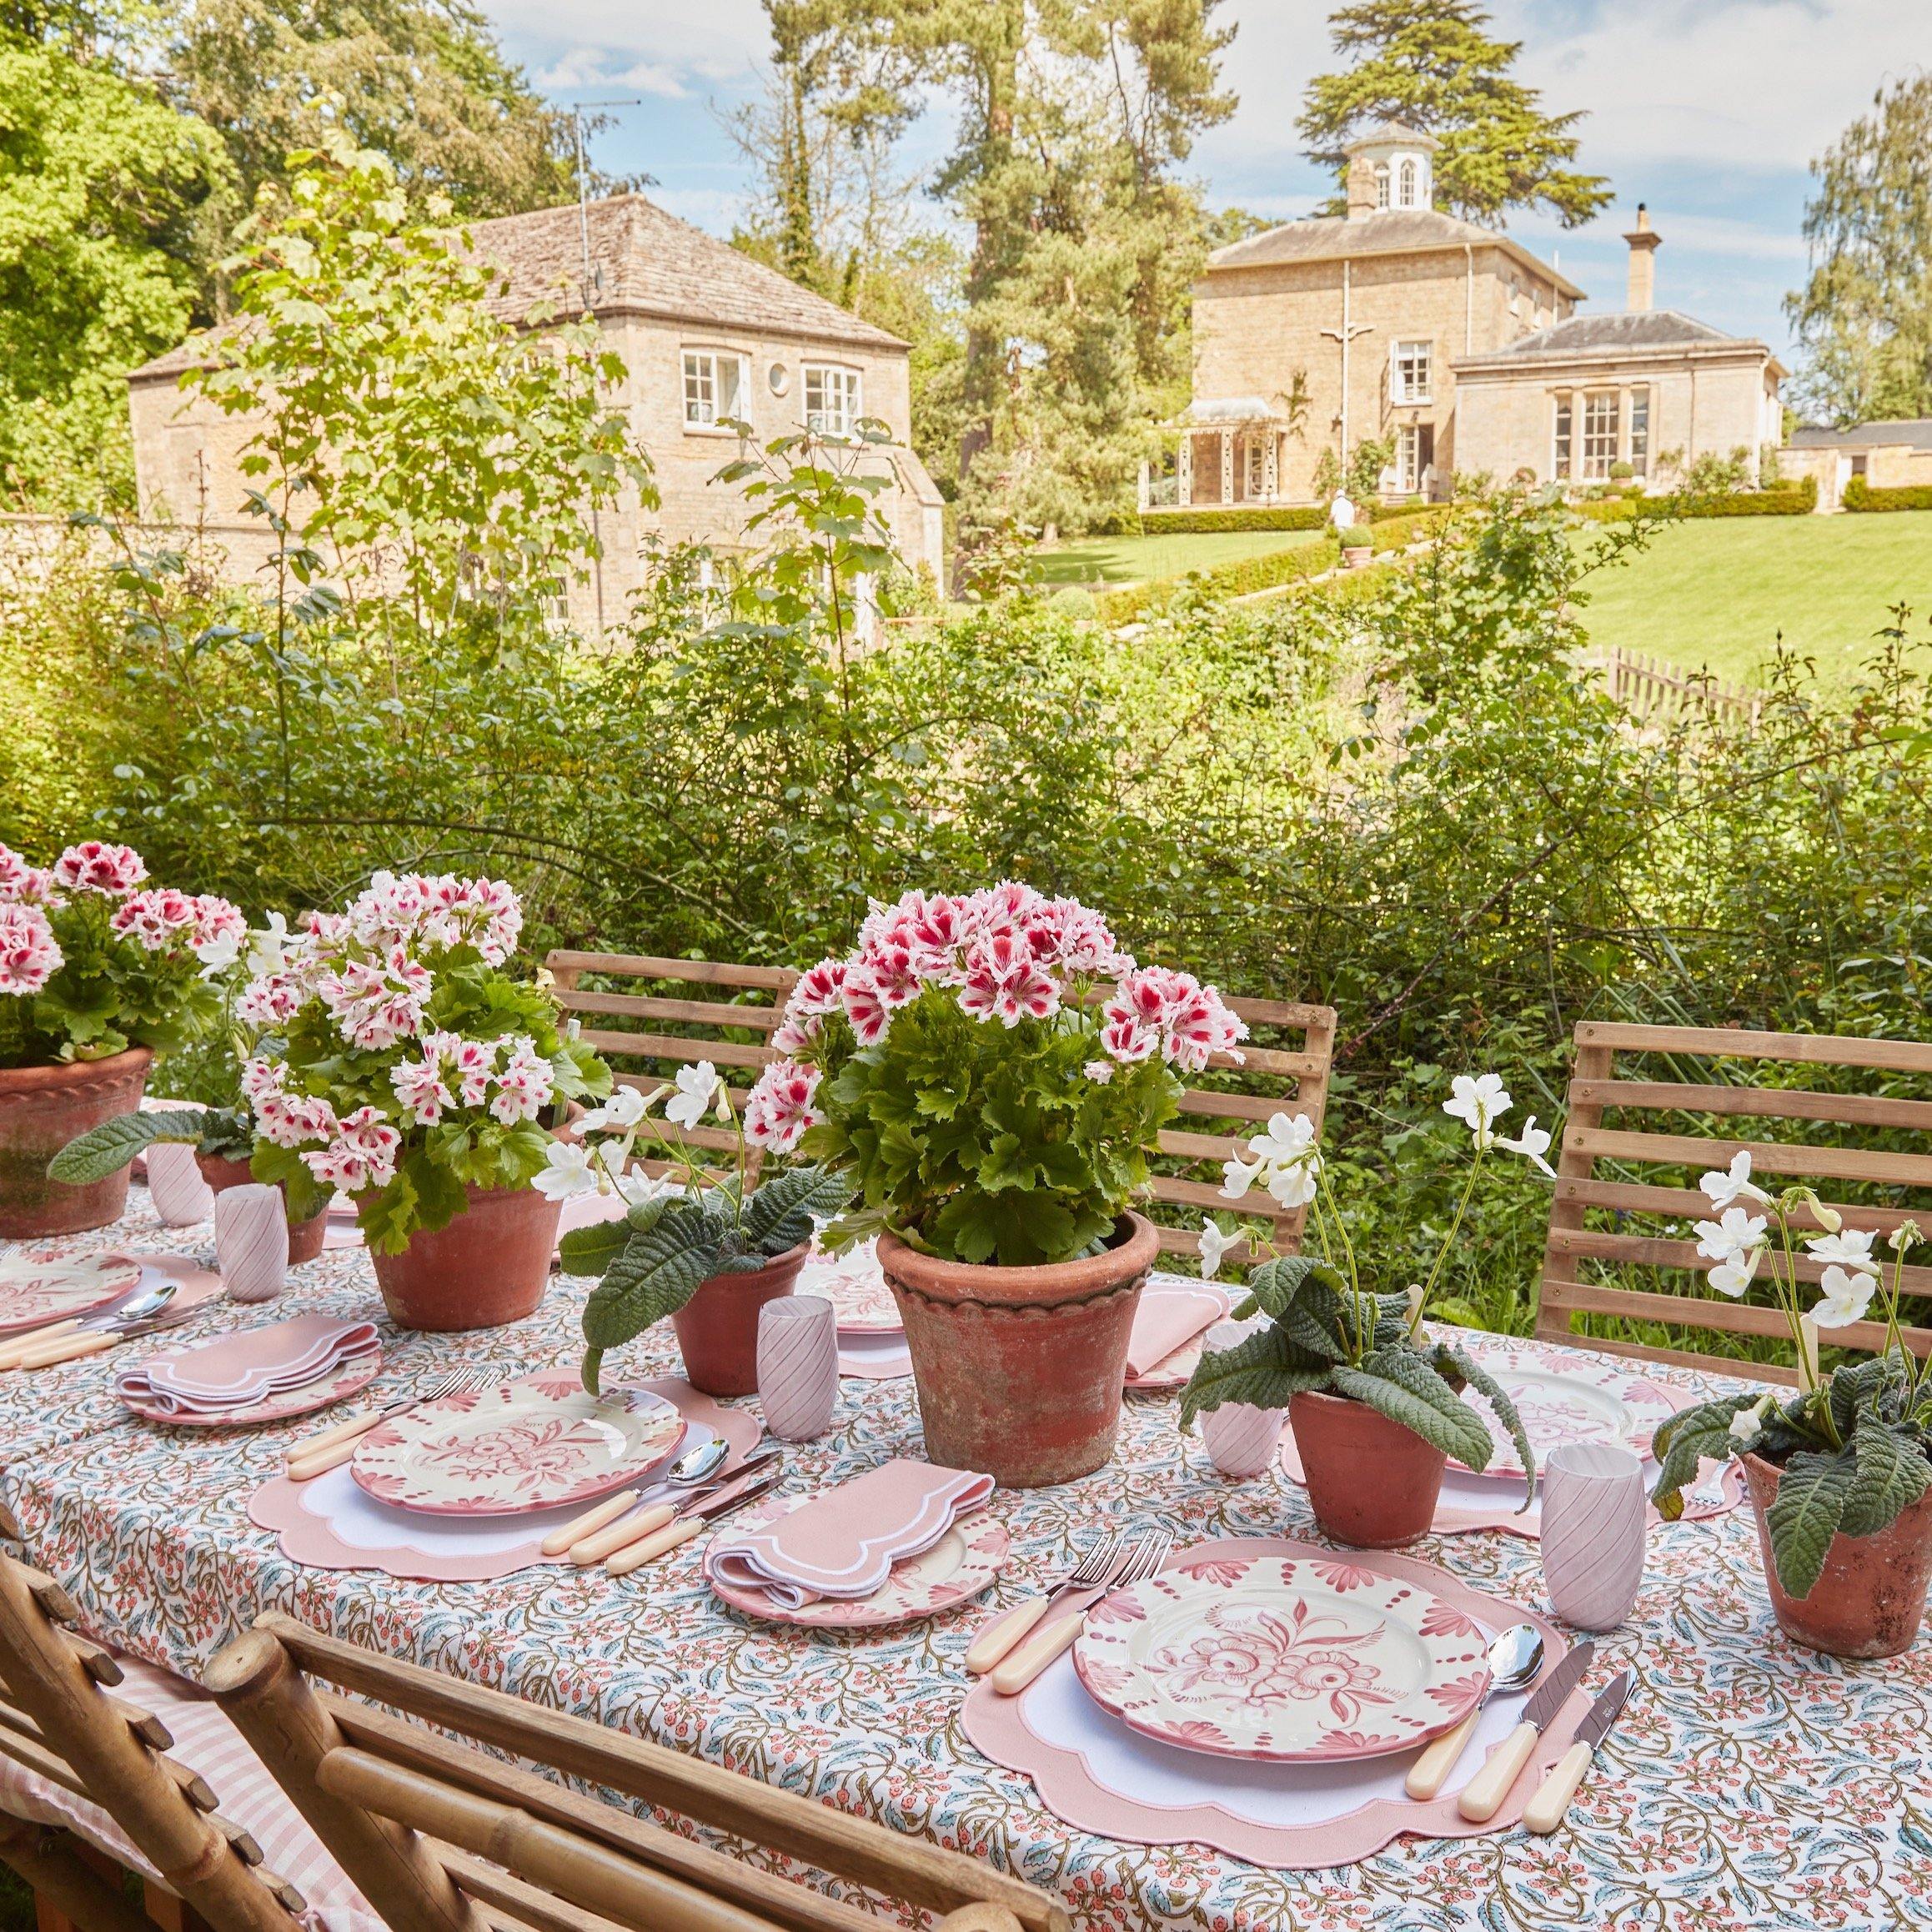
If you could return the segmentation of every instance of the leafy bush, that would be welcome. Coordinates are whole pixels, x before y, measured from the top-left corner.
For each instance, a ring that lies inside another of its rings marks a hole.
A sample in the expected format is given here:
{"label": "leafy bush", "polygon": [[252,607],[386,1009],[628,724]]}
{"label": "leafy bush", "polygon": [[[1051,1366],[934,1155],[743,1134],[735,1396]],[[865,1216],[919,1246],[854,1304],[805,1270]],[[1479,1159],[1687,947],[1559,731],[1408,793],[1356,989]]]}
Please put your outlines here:
{"label": "leafy bush", "polygon": [[1842,507],[1851,512],[1885,512],[1932,509],[1932,485],[1872,487],[1864,477],[1855,475],[1849,479],[1841,494]]}
{"label": "leafy bush", "polygon": [[1320,529],[1328,524],[1328,508],[1322,504],[1312,505],[1223,508],[1190,508],[1172,510],[1152,510],[1142,513],[1138,534]]}
{"label": "leafy bush", "polygon": [[[1333,539],[1245,559],[1193,574],[1182,581],[1204,595],[1217,598],[1237,596],[1301,582],[1334,567],[1339,560],[1340,545]],[[1172,596],[1177,585],[1174,580],[1095,593],[1094,604],[1102,622],[1117,626],[1141,620]]]}
{"label": "leafy bush", "polygon": [[1648,516],[1686,519],[1804,515],[1816,509],[1817,488],[1814,478],[1807,477],[1794,484],[1780,484],[1759,489],[1744,489],[1718,494],[1648,494],[1617,496],[1572,505],[1573,513],[1595,521]]}

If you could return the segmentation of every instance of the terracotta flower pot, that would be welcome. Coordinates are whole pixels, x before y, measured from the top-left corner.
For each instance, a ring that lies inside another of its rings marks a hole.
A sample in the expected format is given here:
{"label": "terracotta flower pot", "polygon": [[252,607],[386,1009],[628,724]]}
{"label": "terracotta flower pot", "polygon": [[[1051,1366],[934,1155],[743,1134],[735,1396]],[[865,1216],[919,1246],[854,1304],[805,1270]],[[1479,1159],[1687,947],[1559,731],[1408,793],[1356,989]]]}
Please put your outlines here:
{"label": "terracotta flower pot", "polygon": [[1144,1217],[1124,1215],[1114,1245],[1101,1255],[1059,1264],[1008,1267],[966,1264],[924,1255],[889,1233],[879,1237],[878,1259],[904,1318],[928,1456],[939,1464],[990,1473],[1005,1487],[1034,1488],[1067,1482],[1101,1468],[1111,1459],[1117,1435],[1127,1347],[1142,1287],[1159,1252],[1157,1230]]}
{"label": "terracotta flower pot", "polygon": [[791,1294],[810,1250],[810,1242],[803,1242],[755,1270],[712,1277],[701,1283],[690,1301],[671,1316],[690,1383],[699,1391],[715,1397],[755,1394],[757,1388],[757,1353],[760,1312],[767,1302]]}
{"label": "terracotta flower pot", "polygon": [[1413,1432],[1362,1402],[1316,1391],[1302,1391],[1291,1397],[1289,1414],[1317,1524],[1333,1540],[1366,1548],[1394,1548],[1413,1543],[1428,1533],[1433,1523],[1448,1458]]}
{"label": "terracotta flower pot", "polygon": [[[289,1265],[293,1266],[315,1259],[322,1253],[326,1230],[327,1207],[300,1223],[291,1222],[289,1227]],[[208,1155],[196,1152],[196,1163],[212,1191],[218,1194],[233,1187],[250,1183],[253,1178],[248,1161]]]}
{"label": "terracotta flower pot", "polygon": [[0,1069],[0,1238],[13,1239],[63,1235],[109,1225],[124,1211],[129,1175],[125,1167],[101,1181],[77,1185],[53,1180],[47,1173],[48,1164],[68,1141],[108,1120],[138,1109],[153,1053],[143,1046],[103,1059],[54,1066]]}
{"label": "terracotta flower pot", "polygon": [[1932,1491],[1903,1512],[1892,1525],[1869,1537],[1833,1536],[1820,1575],[1803,1598],[1790,1598],[1778,1578],[1766,1518],[1780,1482],[1780,1468],[1752,1453],[1742,1458],[1749,1498],[1756,1519],[1768,1589],[1778,1624],[1794,1642],[1828,1653],[1858,1659],[1899,1655],[1913,1648],[1925,1616],[1929,1581],[1932,1583]]}
{"label": "terracotta flower pot", "polygon": [[370,1253],[386,1308],[399,1327],[431,1331],[468,1330],[513,1322],[532,1314],[544,1298],[562,1206],[527,1187],[505,1189],[468,1188],[469,1207],[439,1230],[416,1232],[399,1254]]}

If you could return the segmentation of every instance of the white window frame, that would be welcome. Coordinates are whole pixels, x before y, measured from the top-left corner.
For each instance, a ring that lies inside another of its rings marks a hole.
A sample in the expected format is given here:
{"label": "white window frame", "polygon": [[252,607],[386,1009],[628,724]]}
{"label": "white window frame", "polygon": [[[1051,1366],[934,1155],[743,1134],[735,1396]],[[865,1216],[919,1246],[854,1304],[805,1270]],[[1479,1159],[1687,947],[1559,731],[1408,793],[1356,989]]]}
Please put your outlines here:
{"label": "white window frame", "polygon": [[[749,377],[746,358],[735,351],[710,347],[686,347],[681,352],[684,427],[688,433],[730,434],[720,427],[723,418],[743,418]],[[721,373],[728,366],[735,371],[735,394],[727,405]]]}
{"label": "white window frame", "polygon": [[1388,163],[1377,163],[1374,171],[1377,193],[1376,205],[1377,212],[1387,210],[1390,207],[1392,193],[1390,171]]}
{"label": "white window frame", "polygon": [[1420,454],[1421,424],[1409,424],[1398,426],[1396,440],[1395,486],[1398,494],[1413,494],[1420,491],[1422,485]]}
{"label": "white window frame", "polygon": [[[825,434],[851,434],[864,414],[861,371],[848,364],[812,362],[801,365],[800,402],[807,429]],[[831,393],[840,392],[841,405],[836,410],[827,408]],[[819,397],[815,409],[813,401],[815,389]]]}
{"label": "white window frame", "polygon": [[1570,480],[1574,474],[1576,427],[1576,398],[1571,392],[1563,391],[1554,396],[1552,450],[1552,480]]}
{"label": "white window frame", "polygon": [[1433,401],[1433,339],[1411,339],[1391,342],[1390,391],[1392,402],[1397,405],[1427,404]]}
{"label": "white window frame", "polygon": [[1617,390],[1594,390],[1583,394],[1578,429],[1579,479],[1586,483],[1608,482],[1612,467],[1620,459],[1621,396]]}
{"label": "white window frame", "polygon": [[1628,426],[1629,444],[1628,459],[1636,477],[1648,478],[1649,464],[1651,390],[1648,385],[1636,385],[1629,392]]}
{"label": "white window frame", "polygon": [[1398,173],[1398,205],[1404,209],[1418,206],[1419,188],[1419,168],[1414,158],[1411,157],[1402,159]]}

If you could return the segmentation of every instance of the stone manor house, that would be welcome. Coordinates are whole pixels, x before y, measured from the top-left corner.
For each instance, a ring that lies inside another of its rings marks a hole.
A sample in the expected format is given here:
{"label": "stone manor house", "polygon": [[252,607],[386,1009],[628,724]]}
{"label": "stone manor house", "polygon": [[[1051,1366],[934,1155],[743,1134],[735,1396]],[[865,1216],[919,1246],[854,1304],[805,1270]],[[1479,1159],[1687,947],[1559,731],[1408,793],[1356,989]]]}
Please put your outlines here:
{"label": "stone manor house", "polygon": [[1781,367],[1764,342],[1734,338],[1679,312],[1653,308],[1655,253],[1662,241],[1641,204],[1630,233],[1628,302],[1622,314],[1579,314],[1584,292],[1508,234],[1448,217],[1433,207],[1433,137],[1384,122],[1349,147],[1346,216],[1292,221],[1215,252],[1194,289],[1192,402],[1176,429],[1172,457],[1143,476],[1143,508],[1312,504],[1323,451],[1345,456],[1370,439],[1393,445],[1380,485],[1385,499],[1446,497],[1454,471],[1583,486],[1628,475],[1659,481],[1667,454],[1684,468],[1704,453],[1759,452],[1782,442]]}

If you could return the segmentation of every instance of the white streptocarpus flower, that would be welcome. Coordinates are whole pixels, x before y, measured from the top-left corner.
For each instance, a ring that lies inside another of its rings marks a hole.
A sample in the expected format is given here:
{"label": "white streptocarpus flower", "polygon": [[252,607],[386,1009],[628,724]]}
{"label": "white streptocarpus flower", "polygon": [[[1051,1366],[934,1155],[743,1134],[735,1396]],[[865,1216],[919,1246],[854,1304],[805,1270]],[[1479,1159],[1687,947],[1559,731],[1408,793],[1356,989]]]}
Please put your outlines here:
{"label": "white streptocarpus flower", "polygon": [[1870,1232],[1852,1230],[1830,1233],[1806,1242],[1806,1251],[1815,1259],[1848,1269],[1877,1275],[1880,1265],[1871,1252],[1875,1236]]}
{"label": "white streptocarpus flower", "polygon": [[1719,1261],[1731,1260],[1760,1248],[1765,1239],[1767,1223],[1765,1217],[1751,1216],[1741,1207],[1728,1207],[1719,1221],[1699,1221],[1692,1225],[1699,1237],[1698,1253],[1706,1258]]}
{"label": "white streptocarpus flower", "polygon": [[1300,1160],[1314,1143],[1316,1131],[1312,1122],[1305,1116],[1277,1112],[1271,1117],[1263,1132],[1251,1137],[1247,1143],[1250,1155],[1270,1167]]}
{"label": "white streptocarpus flower", "polygon": [[1267,1172],[1264,1184],[1268,1193],[1283,1209],[1295,1209],[1311,1203],[1317,1192],[1321,1166],[1320,1156],[1311,1151],[1292,1163],[1273,1167]]}
{"label": "white streptocarpus flower", "polygon": [[580,1131],[627,1132],[640,1124],[656,1099],[667,1090],[661,1086],[648,1095],[634,1086],[618,1086],[600,1106],[585,1113],[576,1124]]}
{"label": "white streptocarpus flower", "polygon": [[1232,1201],[1243,1198],[1262,1169],[1262,1162],[1245,1163],[1237,1157],[1229,1159],[1223,1166],[1224,1182],[1220,1192],[1222,1197]]}
{"label": "white streptocarpus flower", "polygon": [[640,1168],[635,1168],[615,1177],[613,1184],[617,1193],[628,1206],[634,1207],[685,1192],[683,1182],[670,1175],[651,1176]]}
{"label": "white streptocarpus flower", "polygon": [[1900,1257],[1913,1245],[1921,1239],[1921,1231],[1916,1221],[1908,1219],[1901,1222],[1888,1238],[1888,1246]]}
{"label": "white streptocarpus flower", "polygon": [[1713,1288],[1731,1298],[1740,1297],[1754,1279],[1764,1248],[1759,1247],[1735,1251],[1719,1261],[1709,1272],[1707,1279]]}
{"label": "white streptocarpus flower", "polygon": [[1811,1312],[1811,1318],[1820,1329],[1837,1329],[1864,1317],[1877,1285],[1874,1276],[1833,1265],[1825,1268],[1821,1279],[1821,1298]]}
{"label": "white streptocarpus flower", "polygon": [[1216,1276],[1227,1252],[1240,1244],[1242,1236],[1225,1234],[1215,1222],[1203,1222],[1197,1244],[1201,1262],[1201,1272],[1202,1279],[1212,1279]]}
{"label": "white streptocarpus flower", "polygon": [[705,1060],[693,1066],[679,1068],[675,1076],[676,1091],[665,1105],[665,1118],[686,1131],[695,1130],[701,1122],[720,1083],[714,1065]]}
{"label": "white streptocarpus flower", "polygon": [[600,1175],[593,1163],[592,1151],[584,1144],[552,1139],[547,1152],[545,1167],[533,1178],[533,1187],[547,1200],[560,1202],[600,1190]]}
{"label": "white streptocarpus flower", "polygon": [[1701,1177],[1699,1186],[1710,1201],[1714,1212],[1721,1212],[1741,1198],[1767,1204],[1771,1197],[1751,1181],[1752,1159],[1749,1150],[1740,1150],[1733,1158],[1727,1170],[1707,1172]]}
{"label": "white streptocarpus flower", "polygon": [[1739,1449],[1749,1448],[1762,1435],[1765,1416],[1775,1402],[1775,1396],[1768,1393],[1750,1407],[1734,1414],[1728,1426],[1728,1433]]}
{"label": "white streptocarpus flower", "polygon": [[1554,1172],[1545,1157],[1553,1139],[1550,1132],[1538,1127],[1536,1116],[1529,1116],[1520,1135],[1515,1138],[1497,1136],[1495,1145],[1502,1148],[1524,1157],[1545,1174],[1554,1177]]}
{"label": "white streptocarpus flower", "polygon": [[1452,1097],[1443,1104],[1443,1112],[1467,1123],[1478,1148],[1487,1148],[1492,1142],[1493,1125],[1511,1108],[1512,1101],[1500,1076],[1491,1072],[1478,1076],[1457,1075],[1452,1082]]}

